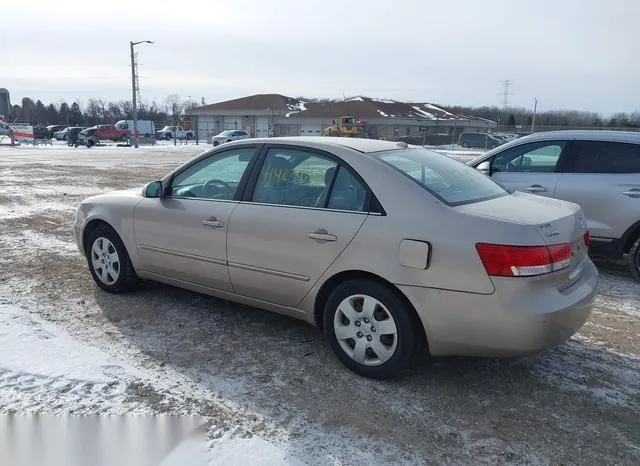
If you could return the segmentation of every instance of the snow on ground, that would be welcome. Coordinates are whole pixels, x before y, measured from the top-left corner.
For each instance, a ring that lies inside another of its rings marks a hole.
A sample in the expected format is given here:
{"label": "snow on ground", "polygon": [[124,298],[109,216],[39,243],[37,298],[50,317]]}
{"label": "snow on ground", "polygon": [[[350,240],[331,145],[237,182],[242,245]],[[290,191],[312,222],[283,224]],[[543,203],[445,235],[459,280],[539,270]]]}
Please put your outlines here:
{"label": "snow on ground", "polygon": [[[27,310],[13,305],[0,303],[0,405],[2,411],[20,413],[37,412],[41,414],[84,414],[88,412],[104,415],[124,414],[131,415],[154,414],[154,409],[131,400],[127,390],[132,384],[153,383],[153,378],[142,371],[111,356],[96,347],[75,340],[58,326],[42,320]],[[280,448],[257,436],[248,438],[238,437],[232,430],[211,443],[205,463],[212,465],[255,464],[274,465],[278,464],[303,465],[302,461],[293,458]],[[172,464],[186,464],[183,458],[194,453],[192,447],[173,456],[172,461],[183,460]]]}

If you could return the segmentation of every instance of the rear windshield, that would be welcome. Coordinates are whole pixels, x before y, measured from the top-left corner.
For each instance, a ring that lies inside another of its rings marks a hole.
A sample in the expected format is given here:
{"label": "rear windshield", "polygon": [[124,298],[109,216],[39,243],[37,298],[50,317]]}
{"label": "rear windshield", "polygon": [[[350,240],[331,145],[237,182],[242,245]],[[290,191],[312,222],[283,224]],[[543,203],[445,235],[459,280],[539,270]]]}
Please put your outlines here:
{"label": "rear windshield", "polygon": [[393,150],[383,151],[372,154],[395,169],[401,172],[446,204],[453,206],[482,201],[508,195],[509,193],[490,178],[474,168],[443,155],[421,148],[411,149]]}

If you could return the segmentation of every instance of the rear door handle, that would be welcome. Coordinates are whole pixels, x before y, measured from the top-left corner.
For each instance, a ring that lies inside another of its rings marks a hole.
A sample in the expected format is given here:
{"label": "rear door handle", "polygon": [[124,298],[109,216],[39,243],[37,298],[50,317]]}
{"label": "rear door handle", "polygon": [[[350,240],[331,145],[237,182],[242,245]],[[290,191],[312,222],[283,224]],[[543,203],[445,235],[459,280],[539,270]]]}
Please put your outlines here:
{"label": "rear door handle", "polygon": [[205,226],[210,227],[219,228],[224,226],[224,223],[218,220],[214,217],[211,218],[207,220],[203,220],[202,223]]}
{"label": "rear door handle", "polygon": [[640,198],[640,189],[634,188],[629,189],[631,190],[625,191],[622,194],[632,198]]}
{"label": "rear door handle", "polygon": [[316,240],[329,241],[335,241],[337,240],[337,236],[328,233],[326,229],[320,229],[313,232],[308,233],[307,236],[312,239]]}
{"label": "rear door handle", "polygon": [[549,188],[539,185],[532,185],[532,186],[525,188],[528,192],[534,193],[539,192],[548,192],[549,190]]}

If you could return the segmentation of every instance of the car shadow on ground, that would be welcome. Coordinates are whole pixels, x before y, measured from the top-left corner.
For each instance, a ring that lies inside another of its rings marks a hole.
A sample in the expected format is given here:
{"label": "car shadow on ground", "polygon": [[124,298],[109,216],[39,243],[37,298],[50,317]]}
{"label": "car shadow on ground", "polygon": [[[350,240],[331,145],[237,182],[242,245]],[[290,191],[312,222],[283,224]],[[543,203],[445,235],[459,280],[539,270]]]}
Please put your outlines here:
{"label": "car shadow on ground", "polygon": [[[554,461],[576,461],[556,446],[558,441],[571,445],[582,444],[584,457],[607,462],[613,460],[640,460],[640,452],[630,446],[640,433],[640,359],[616,353],[577,338],[557,348],[533,357],[513,359],[492,359],[459,357],[425,358],[399,378],[386,381],[369,380],[358,376],[343,367],[333,355],[321,331],[305,323],[272,313],[159,284],[151,284],[130,295],[111,295],[98,290],[95,299],[107,319],[117,326],[127,340],[155,363],[167,365],[188,377],[210,393],[251,409],[291,429],[301,428],[299,422],[303,419],[330,430],[344,428],[420,451],[433,441],[444,448],[443,460],[464,441],[471,457],[490,452],[487,442],[503,441],[525,462],[540,454]],[[590,442],[588,438],[606,431],[607,442]],[[538,436],[539,429],[551,431],[551,436]]]}

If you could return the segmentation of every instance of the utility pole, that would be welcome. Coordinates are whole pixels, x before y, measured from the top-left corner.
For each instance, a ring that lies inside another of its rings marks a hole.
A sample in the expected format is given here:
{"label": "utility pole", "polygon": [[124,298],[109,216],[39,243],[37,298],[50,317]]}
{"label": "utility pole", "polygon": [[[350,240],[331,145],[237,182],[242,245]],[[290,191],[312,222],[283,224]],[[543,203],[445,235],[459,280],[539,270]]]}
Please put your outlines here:
{"label": "utility pole", "polygon": [[134,46],[142,43],[146,43],[153,44],[153,41],[144,41],[134,42],[130,41],[130,54],[131,62],[132,84],[132,93],[133,115],[133,127],[134,147],[137,148],[139,147],[138,143],[137,130],[137,88],[136,69],[134,51]]}
{"label": "utility pole", "polygon": [[537,108],[538,98],[535,98],[534,96],[534,106],[532,120],[531,129],[531,133],[535,132],[534,131],[535,125],[535,121]]}
{"label": "utility pole", "polygon": [[508,105],[509,87],[513,82],[512,80],[503,80],[502,83],[504,87],[504,90],[502,94],[503,96],[503,108],[507,109]]}

